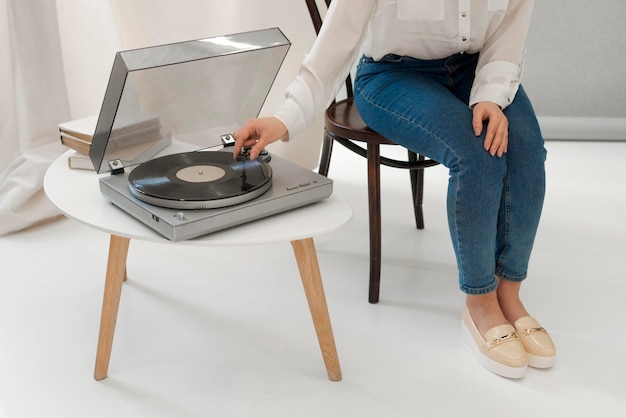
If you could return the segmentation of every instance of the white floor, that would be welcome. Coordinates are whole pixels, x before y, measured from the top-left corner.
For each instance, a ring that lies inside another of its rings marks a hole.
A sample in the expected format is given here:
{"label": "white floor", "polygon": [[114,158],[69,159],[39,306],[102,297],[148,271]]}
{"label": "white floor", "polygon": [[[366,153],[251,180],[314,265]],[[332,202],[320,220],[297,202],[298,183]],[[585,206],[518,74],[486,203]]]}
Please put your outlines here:
{"label": "white floor", "polygon": [[549,329],[559,348],[558,363],[549,372],[531,369],[525,378],[516,382],[493,375],[480,366],[460,337],[460,309],[464,296],[458,291],[455,265],[445,219],[446,169],[438,167],[427,170],[425,204],[426,230],[413,229],[407,172],[390,168],[383,173],[384,250],[381,301],[378,305],[367,304],[368,247],[364,161],[337,147],[331,171],[337,193],[354,207],[354,218],[348,226],[335,233],[315,239],[343,373],[342,382],[328,381],[289,244],[257,247],[214,249],[132,242],[128,263],[129,279],[124,287],[108,378],[100,383],[92,379],[108,240],[107,235],[65,219],[0,239],[2,270],[0,278],[0,418],[171,417],[619,417],[626,416],[626,170],[626,143],[549,142],[547,201],[524,294],[528,309]]}

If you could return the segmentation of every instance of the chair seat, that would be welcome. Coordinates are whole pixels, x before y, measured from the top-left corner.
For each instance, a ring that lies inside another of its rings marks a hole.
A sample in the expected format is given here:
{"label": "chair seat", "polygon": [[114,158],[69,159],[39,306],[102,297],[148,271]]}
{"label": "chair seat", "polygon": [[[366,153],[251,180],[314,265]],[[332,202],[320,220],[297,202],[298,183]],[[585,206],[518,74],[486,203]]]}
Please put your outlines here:
{"label": "chair seat", "polygon": [[337,102],[331,105],[327,110],[325,116],[325,125],[327,130],[336,136],[357,141],[379,144],[395,144],[371,129],[370,129],[362,119],[352,98],[348,98]]}
{"label": "chair seat", "polygon": [[[331,104],[325,114],[325,127],[327,135],[352,151],[366,158],[375,158],[373,164],[412,170],[421,170],[428,167],[440,164],[433,160],[424,158],[409,150],[408,153],[409,157],[408,161],[385,157],[380,155],[380,145],[397,145],[368,127],[362,119],[352,98],[348,98]],[[320,172],[327,176],[331,148],[324,147],[322,154]],[[355,144],[358,142],[364,143],[365,147]],[[373,152],[372,156],[368,156],[368,152]]]}

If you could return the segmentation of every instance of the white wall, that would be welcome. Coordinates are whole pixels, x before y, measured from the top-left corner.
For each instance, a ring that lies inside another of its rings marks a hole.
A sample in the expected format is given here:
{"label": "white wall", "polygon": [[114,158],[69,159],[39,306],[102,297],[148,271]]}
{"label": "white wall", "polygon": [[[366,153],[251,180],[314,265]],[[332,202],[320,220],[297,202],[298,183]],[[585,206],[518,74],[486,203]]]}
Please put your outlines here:
{"label": "white wall", "polygon": [[534,104],[537,113],[540,117],[546,137],[582,139],[626,139],[626,30],[624,24],[626,20],[626,3],[622,0],[537,0],[528,42],[528,51],[523,83]]}

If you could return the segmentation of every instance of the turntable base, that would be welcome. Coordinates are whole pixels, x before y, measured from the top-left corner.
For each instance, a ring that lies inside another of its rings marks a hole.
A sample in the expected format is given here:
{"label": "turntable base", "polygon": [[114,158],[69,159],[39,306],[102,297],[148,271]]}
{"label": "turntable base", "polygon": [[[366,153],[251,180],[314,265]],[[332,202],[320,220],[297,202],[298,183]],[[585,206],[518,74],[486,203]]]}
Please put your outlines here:
{"label": "turntable base", "polygon": [[[137,220],[145,224],[170,240],[175,241],[187,240],[270,216],[314,203],[327,198],[332,195],[332,180],[277,156],[272,156],[270,163],[273,174],[270,188],[258,197],[235,205],[203,210],[182,210],[157,206],[137,199],[129,189],[129,177],[133,171],[123,173],[116,175],[105,175],[100,177],[99,184],[100,190],[107,199]],[[220,150],[218,151],[203,151],[198,153],[222,154],[232,161],[232,154],[230,150]]]}
{"label": "turntable base", "polygon": [[[352,211],[348,204],[333,196],[323,201],[232,228],[223,230],[191,240],[175,243],[131,217],[108,202],[101,194],[98,187],[98,176],[92,172],[68,169],[67,160],[71,151],[57,158],[48,170],[44,179],[44,189],[50,200],[67,216],[88,226],[110,234],[110,241],[95,370],[95,380],[104,379],[107,375],[122,287],[126,274],[126,263],[130,239],[136,239],[159,242],[170,245],[221,246],[226,245],[246,245],[290,241],[293,248],[329,379],[334,381],[341,380],[341,372],[322,283],[313,237],[337,230],[350,220]],[[228,264],[233,260],[222,260]]]}

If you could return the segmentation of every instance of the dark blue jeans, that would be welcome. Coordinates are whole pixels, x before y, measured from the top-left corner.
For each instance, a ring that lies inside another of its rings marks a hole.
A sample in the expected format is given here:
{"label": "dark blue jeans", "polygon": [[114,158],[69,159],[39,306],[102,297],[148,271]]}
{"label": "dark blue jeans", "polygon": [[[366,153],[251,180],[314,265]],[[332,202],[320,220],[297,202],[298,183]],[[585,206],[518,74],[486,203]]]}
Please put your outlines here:
{"label": "dark blue jeans", "polygon": [[526,278],[529,260],[541,213],[545,190],[545,173],[544,166],[546,155],[543,138],[532,106],[521,85],[514,100],[504,111],[509,123],[508,151],[502,158],[491,156],[483,147],[485,129],[480,137],[475,136],[472,126],[473,111],[467,106],[478,58],[478,54],[459,54],[442,60],[422,60],[390,54],[377,62],[364,56],[358,66],[355,84],[355,100],[361,116],[371,128],[396,143],[439,162],[448,168],[450,174],[447,201],[449,227],[458,265],[461,290],[468,294],[480,294],[492,291],[497,287],[496,275],[506,280],[520,281]]}

